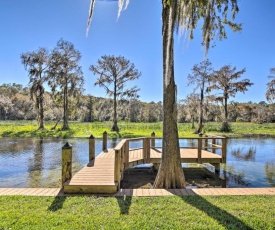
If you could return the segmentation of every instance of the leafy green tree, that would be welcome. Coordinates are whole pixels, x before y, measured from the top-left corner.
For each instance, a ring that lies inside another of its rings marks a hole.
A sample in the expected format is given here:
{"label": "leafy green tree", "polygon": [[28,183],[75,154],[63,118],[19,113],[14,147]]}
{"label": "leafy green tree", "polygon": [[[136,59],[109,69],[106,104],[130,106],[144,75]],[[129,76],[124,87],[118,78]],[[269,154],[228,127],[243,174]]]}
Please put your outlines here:
{"label": "leafy green tree", "polygon": [[70,129],[68,124],[69,114],[69,97],[77,98],[78,95],[83,91],[83,87],[84,81],[83,74],[79,63],[81,56],[80,51],[76,50],[74,46],[71,42],[60,39],[51,54],[48,73],[49,75],[48,82],[51,88],[53,94],[56,100],[61,100],[63,107],[63,123],[62,130],[66,130]]}
{"label": "leafy green tree", "polygon": [[[181,29],[190,32],[190,38],[193,38],[194,31],[200,19],[203,19],[202,33],[203,43],[207,53],[211,41],[218,35],[220,39],[226,38],[225,26],[229,26],[233,31],[237,31],[241,30],[241,25],[228,20],[228,9],[231,5],[232,20],[234,20],[236,14],[239,10],[236,0],[211,0],[207,1],[203,0],[162,0],[162,26],[163,48],[163,130],[162,153],[162,161],[154,185],[155,188],[180,188],[185,187],[185,179],[180,161],[180,153],[178,136],[177,117],[176,85],[174,78],[174,32]],[[94,8],[95,0],[91,0],[87,28],[87,32],[91,23]],[[129,0],[118,0],[119,10],[118,16],[121,11],[127,7]]]}
{"label": "leafy green tree", "polygon": [[189,74],[188,77],[188,85],[193,84],[195,84],[195,90],[199,89],[200,98],[199,109],[199,120],[198,129],[194,132],[197,133],[201,133],[203,126],[203,114],[204,100],[204,96],[206,89],[206,85],[213,70],[211,66],[212,66],[212,63],[207,59],[198,64],[195,64],[192,69],[192,74]]}
{"label": "leafy green tree", "polygon": [[23,53],[20,55],[22,63],[27,71],[28,71],[30,79],[29,80],[30,94],[31,100],[35,101],[35,106],[37,113],[37,119],[39,123],[39,128],[37,129],[44,129],[44,95],[45,89],[43,85],[46,80],[47,76],[47,72],[49,64],[49,53],[47,49],[45,48],[39,48],[39,50],[38,51]]}
{"label": "leafy green tree", "polygon": [[270,71],[270,75],[268,77],[270,80],[267,84],[266,98],[270,103],[274,103],[275,95],[275,68],[271,68]]}
{"label": "leafy green tree", "polygon": [[11,83],[7,84],[4,84],[0,85],[0,95],[4,95],[4,96],[12,98],[15,94],[19,93],[27,95],[29,91],[30,90],[26,87],[23,87],[23,85],[15,83]]}
{"label": "leafy green tree", "polygon": [[195,128],[194,121],[197,116],[198,112],[197,113],[197,109],[199,105],[200,99],[199,100],[199,95],[194,93],[190,93],[192,94],[187,95],[186,99],[183,100],[189,113],[190,118],[192,123],[192,129],[194,129]]}
{"label": "leafy green tree", "polygon": [[126,87],[126,82],[136,80],[141,74],[129,60],[122,56],[114,57],[116,56],[105,56],[107,55],[101,57],[97,62],[97,66],[91,65],[90,70],[95,74],[99,76],[94,85],[98,85],[104,88],[109,96],[113,97],[113,125],[110,131],[114,131],[118,132],[119,128],[117,124],[117,100],[125,98],[137,98],[139,97],[137,93],[140,90],[135,86],[128,89]]}
{"label": "leafy green tree", "polygon": [[239,71],[236,71],[236,67],[231,67],[231,65],[224,65],[220,70],[216,71],[211,75],[210,80],[211,84],[207,89],[208,92],[215,90],[220,90],[222,95],[215,98],[222,103],[224,110],[224,119],[223,124],[221,130],[222,132],[226,132],[230,131],[230,128],[228,122],[228,101],[229,97],[235,97],[236,93],[239,92],[243,92],[247,91],[249,87],[253,85],[253,83],[251,83],[249,79],[245,79],[240,81],[236,81],[241,77],[241,75],[245,73],[245,68]]}

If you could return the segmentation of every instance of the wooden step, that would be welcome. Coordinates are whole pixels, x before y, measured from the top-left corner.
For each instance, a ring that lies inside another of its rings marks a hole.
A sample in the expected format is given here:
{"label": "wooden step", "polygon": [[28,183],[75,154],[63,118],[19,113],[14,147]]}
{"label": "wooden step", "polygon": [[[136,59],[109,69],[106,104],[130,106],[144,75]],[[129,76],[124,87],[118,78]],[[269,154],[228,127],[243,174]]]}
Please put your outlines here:
{"label": "wooden step", "polygon": [[110,184],[104,183],[100,184],[99,182],[92,184],[86,184],[88,183],[80,184],[70,185],[70,181],[68,181],[64,183],[64,193],[67,194],[109,194],[113,194],[117,192],[118,191],[118,187],[117,183],[108,183]]}

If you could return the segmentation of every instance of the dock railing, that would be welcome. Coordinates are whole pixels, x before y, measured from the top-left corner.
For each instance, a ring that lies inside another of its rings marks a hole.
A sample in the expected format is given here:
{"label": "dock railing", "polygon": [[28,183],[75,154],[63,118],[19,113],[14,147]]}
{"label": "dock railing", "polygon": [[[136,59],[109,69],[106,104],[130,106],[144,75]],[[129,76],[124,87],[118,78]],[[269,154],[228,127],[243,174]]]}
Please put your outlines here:
{"label": "dock railing", "polygon": [[[142,154],[143,154],[142,159],[137,160],[139,164],[151,163],[150,154],[151,149],[162,149],[162,146],[156,146],[156,140],[162,140],[162,137],[155,137],[154,131],[150,137],[135,138],[125,139],[121,140],[119,144],[114,148],[115,155],[114,164],[114,180],[118,185],[118,189],[120,186],[120,182],[123,177],[123,171],[129,168],[129,151],[133,151],[135,149],[129,149],[130,143],[136,141],[141,141],[142,145],[139,149],[143,149]],[[198,157],[197,162],[202,164],[202,150],[211,150],[212,153],[217,154],[216,151],[217,149],[221,149],[221,155],[222,159],[220,163],[226,163],[226,147],[227,141],[225,137],[210,135],[206,135],[203,137],[191,137],[179,138],[179,140],[190,140],[189,146],[180,146],[180,148],[193,149],[197,149]],[[72,146],[68,143],[62,147],[62,186],[66,180],[70,180],[72,176]],[[89,161],[95,160],[95,138],[91,135],[89,139]],[[107,151],[107,134],[108,133],[104,132],[103,139],[103,151]]]}
{"label": "dock railing", "polygon": [[[136,138],[126,139],[121,140],[119,144],[114,149],[115,153],[115,157],[114,178],[115,182],[119,183],[123,176],[123,171],[129,168],[129,151],[134,149],[129,149],[129,143],[132,141],[142,141],[142,147],[137,149],[143,149],[143,164],[150,163],[150,149],[161,148],[163,146],[156,146],[156,141],[157,139],[161,140],[161,137],[155,137],[155,133],[152,133],[151,137]],[[179,138],[179,140],[190,140],[192,144],[188,146],[180,146],[181,149],[197,149],[198,157],[198,163],[202,163],[202,150],[207,150],[207,151],[211,150],[212,153],[216,154],[216,150],[220,149],[221,151],[222,163],[226,163],[226,139],[225,137],[210,135],[206,135],[203,137],[191,137]]]}

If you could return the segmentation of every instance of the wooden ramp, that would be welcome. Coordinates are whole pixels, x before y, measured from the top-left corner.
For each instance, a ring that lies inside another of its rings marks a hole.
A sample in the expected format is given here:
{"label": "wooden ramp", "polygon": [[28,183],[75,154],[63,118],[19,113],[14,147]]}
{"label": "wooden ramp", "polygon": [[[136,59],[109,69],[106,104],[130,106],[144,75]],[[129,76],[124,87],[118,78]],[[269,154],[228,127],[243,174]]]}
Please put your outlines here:
{"label": "wooden ramp", "polygon": [[[119,183],[115,181],[115,149],[110,149],[107,151],[101,152],[97,157],[86,166],[74,175],[71,180],[66,181],[63,185],[65,193],[104,193],[109,194],[117,192],[119,188]],[[147,163],[161,163],[161,149],[155,148],[150,148],[150,156],[146,163],[144,156],[143,149],[135,149],[129,150],[129,160],[128,167],[136,166],[137,165]],[[181,163],[194,163],[198,162],[198,149],[181,149]],[[201,163],[222,163],[222,156],[209,152],[205,150],[201,150]],[[120,172],[123,173],[124,166],[120,167],[121,168]]]}
{"label": "wooden ramp", "polygon": [[[74,175],[71,180],[66,181],[63,185],[65,193],[115,193],[117,190],[117,183],[114,182],[114,157],[104,158],[96,157],[96,158]],[[112,149],[106,153],[114,156],[114,150]]]}

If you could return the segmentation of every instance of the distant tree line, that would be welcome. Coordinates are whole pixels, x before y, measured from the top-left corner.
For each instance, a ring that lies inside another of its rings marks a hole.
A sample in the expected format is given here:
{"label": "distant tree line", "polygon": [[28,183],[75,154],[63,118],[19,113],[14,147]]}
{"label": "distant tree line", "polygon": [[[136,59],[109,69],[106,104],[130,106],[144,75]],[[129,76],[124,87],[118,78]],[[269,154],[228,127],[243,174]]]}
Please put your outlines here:
{"label": "distant tree line", "polygon": [[[36,109],[36,103],[29,98],[30,88],[15,83],[0,85],[0,120],[34,120],[37,118]],[[69,120],[74,121],[88,122],[101,121],[113,121],[113,99],[97,97],[81,94],[77,103],[70,98],[69,115]],[[162,121],[162,102],[142,102],[137,99],[132,99],[128,100],[118,100],[117,117],[118,120],[134,122],[157,122]],[[231,101],[228,104],[228,121],[233,122],[239,121],[246,122],[264,123],[269,122],[275,122],[275,104],[268,104],[264,101],[257,103],[250,102],[242,103]],[[199,120],[200,112],[199,108],[200,100],[200,94],[192,93],[185,98],[178,101],[178,122],[189,122],[197,123]],[[222,105],[212,96],[206,96],[204,100],[203,113],[203,121],[208,122],[223,121],[223,116],[224,110]],[[55,101],[50,92],[45,92],[44,99],[44,121],[57,121],[62,119],[63,114],[62,107],[58,106]]]}
{"label": "distant tree line", "polygon": [[[38,129],[44,129],[44,121],[56,121],[53,130],[63,118],[63,130],[69,129],[68,120],[85,122],[102,121],[113,121],[112,131],[119,131],[117,121],[144,122],[156,122],[163,121],[163,102],[140,102],[138,93],[139,89],[135,86],[127,89],[126,82],[138,79],[141,74],[130,61],[122,56],[103,56],[97,61],[97,65],[91,65],[90,69],[92,73],[98,76],[94,84],[104,88],[109,98],[102,98],[84,94],[83,84],[84,80],[82,71],[79,62],[81,55],[71,42],[60,39],[53,50],[49,51],[45,48],[39,48],[37,51],[22,53],[20,58],[29,76],[29,83],[27,87],[14,83],[0,85],[0,120],[38,120]],[[239,80],[245,69],[239,71],[230,65],[226,65],[218,70],[214,70],[210,61],[206,60],[194,65],[188,77],[189,85],[195,85],[193,93],[178,101],[178,122],[191,122],[195,130],[195,122],[199,122],[195,133],[200,133],[203,127],[203,123],[216,121],[223,122],[222,131],[230,131],[228,123],[237,121],[263,123],[268,122],[275,122],[275,105],[273,104],[275,96],[275,68],[270,69],[270,81],[267,85],[266,98],[270,105],[263,101],[259,103],[240,103],[229,100],[239,92],[245,93],[253,83],[248,79]]]}

